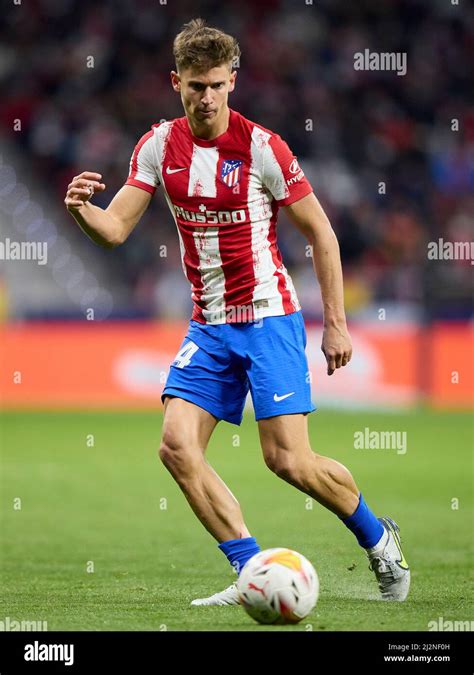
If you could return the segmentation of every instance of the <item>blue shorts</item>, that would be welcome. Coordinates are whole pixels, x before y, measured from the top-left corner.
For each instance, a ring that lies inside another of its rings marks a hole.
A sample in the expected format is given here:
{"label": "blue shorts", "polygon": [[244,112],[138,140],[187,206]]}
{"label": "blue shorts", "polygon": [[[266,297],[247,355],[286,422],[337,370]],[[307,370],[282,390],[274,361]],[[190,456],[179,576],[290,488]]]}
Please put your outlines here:
{"label": "blue shorts", "polygon": [[246,395],[250,391],[257,420],[280,415],[313,412],[316,408],[312,403],[309,370],[305,352],[306,334],[302,313],[299,311],[291,314],[264,318],[256,322],[210,325],[191,320],[188,332],[172,364],[162,395],[162,401],[167,396],[175,396],[191,402],[206,410],[218,419],[237,424],[241,424]]}

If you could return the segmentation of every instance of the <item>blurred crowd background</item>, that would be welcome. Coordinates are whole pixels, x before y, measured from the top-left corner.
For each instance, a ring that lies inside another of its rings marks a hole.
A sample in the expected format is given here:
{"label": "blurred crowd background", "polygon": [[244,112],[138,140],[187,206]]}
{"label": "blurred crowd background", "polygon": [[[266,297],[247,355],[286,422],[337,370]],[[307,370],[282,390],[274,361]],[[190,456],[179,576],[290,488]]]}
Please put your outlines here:
{"label": "blurred crowd background", "polygon": [[[353,318],[377,317],[379,308],[390,309],[386,317],[410,319],[467,318],[471,311],[471,261],[430,261],[426,255],[429,241],[469,241],[473,239],[474,133],[472,58],[474,43],[474,9],[463,2],[457,5],[445,0],[319,0],[307,5],[304,0],[215,1],[130,0],[91,2],[83,0],[30,0],[2,9],[0,51],[0,181],[2,238],[35,237],[50,243],[50,259],[44,268],[30,263],[15,274],[8,263],[0,261],[3,314],[12,318],[75,317],[95,299],[102,303],[103,317],[187,318],[192,310],[188,283],[182,272],[175,226],[160,190],[127,244],[112,251],[99,249],[80,232],[63,205],[67,183],[84,169],[102,173],[107,191],[94,197],[94,203],[105,207],[127,178],[129,158],[138,139],[155,121],[183,116],[180,98],[171,90],[172,40],[185,21],[200,16],[237,37],[242,51],[236,89],[229,104],[250,119],[282,135],[298,157],[339,238],[345,274],[347,312]],[[279,240],[285,263],[293,277],[307,318],[320,318],[320,299],[305,241],[280,213]],[[354,53],[365,51],[407,53],[407,73],[354,70]]]}

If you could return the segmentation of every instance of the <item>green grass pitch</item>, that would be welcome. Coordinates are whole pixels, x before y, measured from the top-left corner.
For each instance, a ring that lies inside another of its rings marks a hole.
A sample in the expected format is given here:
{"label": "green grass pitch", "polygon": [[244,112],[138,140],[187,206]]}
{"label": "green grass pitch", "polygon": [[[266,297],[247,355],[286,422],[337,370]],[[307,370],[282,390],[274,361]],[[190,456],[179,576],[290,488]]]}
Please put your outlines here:
{"label": "green grass pitch", "polygon": [[[400,414],[352,413],[321,410],[309,417],[313,450],[339,460],[351,470],[368,504],[379,515],[389,515],[399,523],[406,556],[412,570],[412,591],[406,603],[379,602],[374,577],[368,570],[366,557],[351,534],[335,516],[271,473],[265,466],[259,449],[257,428],[252,416],[247,414],[241,427],[218,424],[208,451],[208,459],[240,501],[249,528],[264,549],[281,545],[298,550],[314,562],[322,588],[316,609],[298,626],[270,627],[256,625],[240,607],[190,607],[191,599],[219,591],[235,579],[217,544],[196,519],[183,495],[157,457],[162,417],[159,413],[91,413],[11,412],[2,414],[0,479],[1,573],[0,619],[48,621],[48,630],[254,630],[313,631],[362,630],[426,631],[430,621],[473,619],[469,578],[472,532],[472,422],[469,414],[420,411]],[[407,431],[407,453],[398,455],[396,450],[354,449],[354,432],[365,429]]]}

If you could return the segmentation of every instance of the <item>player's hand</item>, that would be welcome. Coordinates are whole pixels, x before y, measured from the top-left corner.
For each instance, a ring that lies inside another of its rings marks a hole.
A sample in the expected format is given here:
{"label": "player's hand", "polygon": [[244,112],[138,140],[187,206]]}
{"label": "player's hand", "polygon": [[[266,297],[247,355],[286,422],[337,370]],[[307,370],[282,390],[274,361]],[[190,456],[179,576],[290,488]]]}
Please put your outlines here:
{"label": "player's hand", "polygon": [[106,185],[100,182],[101,174],[85,171],[74,177],[72,181],[68,186],[66,197],[64,201],[68,210],[73,211],[79,210],[92,196],[96,192],[100,192],[106,189]]}
{"label": "player's hand", "polygon": [[350,360],[352,356],[352,346],[351,339],[346,327],[329,326],[324,328],[321,349],[325,356],[327,363],[327,374],[332,375],[336,369],[346,365]]}

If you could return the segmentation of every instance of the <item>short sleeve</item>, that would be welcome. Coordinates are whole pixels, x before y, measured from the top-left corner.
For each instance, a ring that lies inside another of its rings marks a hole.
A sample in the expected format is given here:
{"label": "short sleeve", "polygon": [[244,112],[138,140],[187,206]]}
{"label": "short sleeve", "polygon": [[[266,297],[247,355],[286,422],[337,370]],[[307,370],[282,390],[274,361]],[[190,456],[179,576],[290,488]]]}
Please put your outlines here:
{"label": "short sleeve", "polygon": [[264,151],[263,160],[263,182],[280,206],[292,204],[313,191],[312,186],[306,178],[295,157],[285,141],[278,135],[274,134],[269,139]]}
{"label": "short sleeve", "polygon": [[135,186],[153,194],[160,183],[157,175],[154,148],[154,131],[152,130],[143,135],[136,145],[131,158],[130,165],[129,175],[125,184]]}

